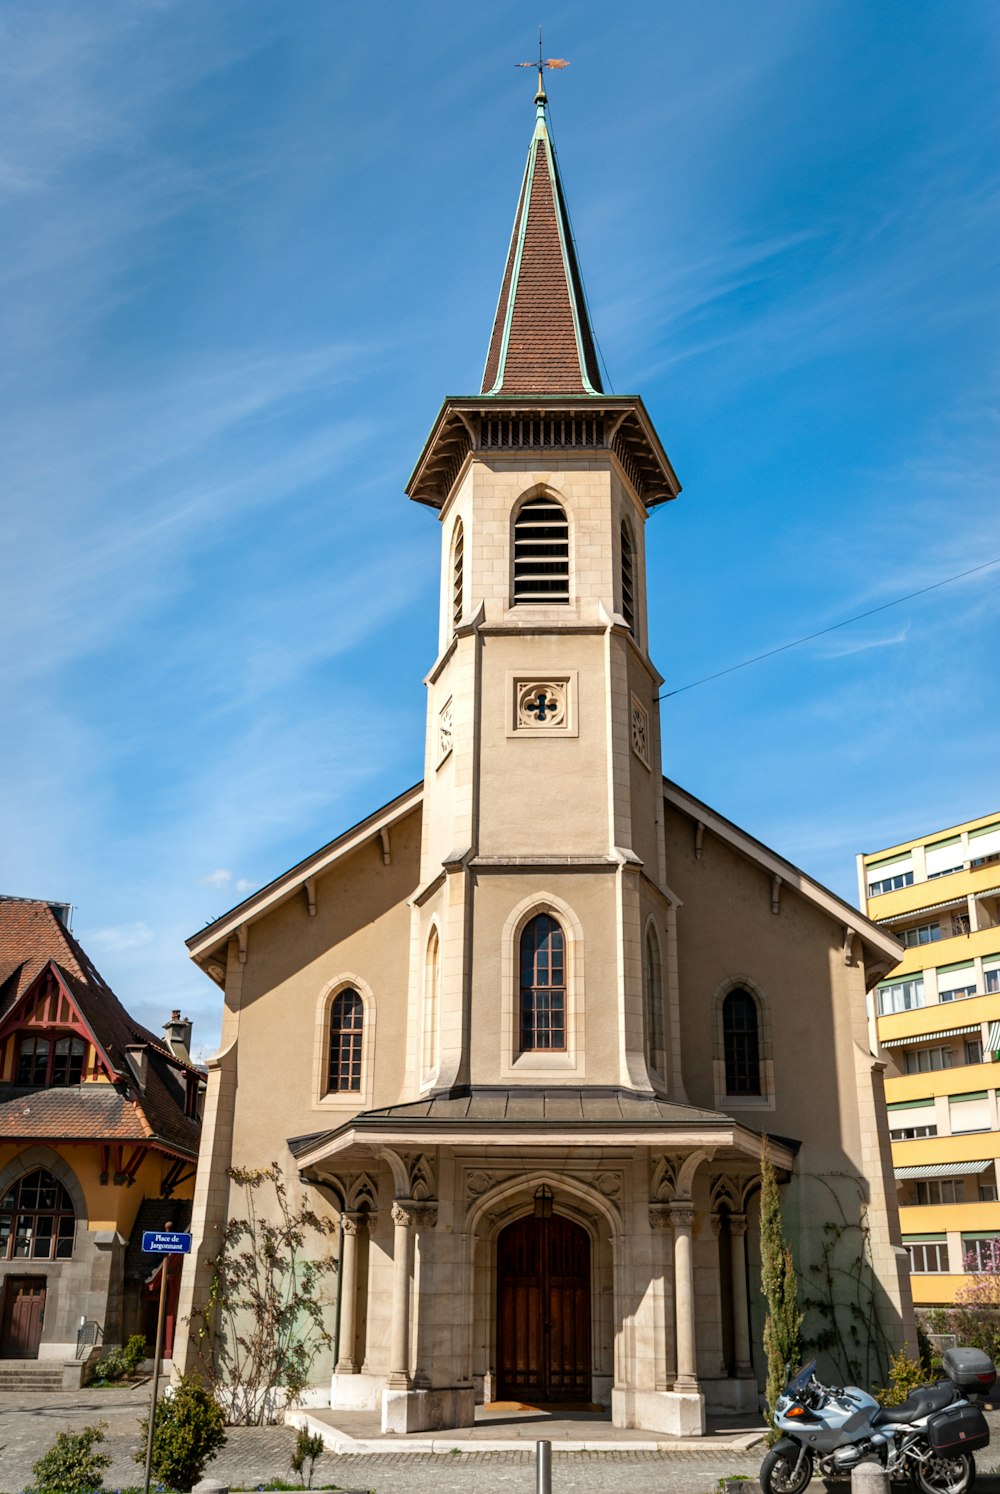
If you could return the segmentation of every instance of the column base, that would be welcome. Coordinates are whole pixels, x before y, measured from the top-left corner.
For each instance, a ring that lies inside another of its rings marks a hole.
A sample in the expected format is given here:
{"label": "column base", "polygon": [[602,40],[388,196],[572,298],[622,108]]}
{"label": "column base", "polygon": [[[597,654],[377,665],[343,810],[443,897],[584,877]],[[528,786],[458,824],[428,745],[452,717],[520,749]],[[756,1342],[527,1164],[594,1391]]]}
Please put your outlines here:
{"label": "column base", "polygon": [[703,1436],[705,1431],[705,1397],[698,1392],[639,1390],[627,1388],[615,1388],[612,1392],[612,1422],[615,1427],[652,1430],[675,1436]]}
{"label": "column base", "polygon": [[756,1378],[751,1375],[738,1377],[721,1377],[717,1379],[705,1379],[700,1383],[706,1402],[706,1407],[710,1414],[748,1414],[758,1411],[760,1393]]}
{"label": "column base", "polygon": [[447,1430],[473,1426],[475,1419],[475,1391],[473,1387],[397,1390],[387,1381],[381,1399],[381,1433],[409,1433],[433,1430]]}
{"label": "column base", "polygon": [[385,1377],[362,1372],[345,1374],[338,1371],[332,1375],[330,1393],[330,1404],[332,1408],[351,1410],[378,1410]]}

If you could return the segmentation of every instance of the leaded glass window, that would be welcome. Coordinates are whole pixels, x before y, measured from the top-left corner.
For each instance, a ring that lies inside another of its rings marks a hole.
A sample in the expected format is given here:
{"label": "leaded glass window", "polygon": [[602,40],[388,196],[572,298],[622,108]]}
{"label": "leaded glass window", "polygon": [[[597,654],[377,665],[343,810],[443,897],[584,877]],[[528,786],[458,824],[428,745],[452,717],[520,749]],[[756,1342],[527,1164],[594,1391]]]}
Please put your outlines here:
{"label": "leaded glass window", "polygon": [[735,988],[726,995],[723,1004],[723,1027],[726,1091],[728,1095],[757,1095],[761,1094],[759,1039],[757,1006],[751,994],[743,988]]}
{"label": "leaded glass window", "polygon": [[566,1046],[566,1005],[565,938],[561,926],[549,914],[539,914],[526,925],[520,939],[520,1034],[522,1051],[549,1050],[564,1050]]}
{"label": "leaded glass window", "polygon": [[0,1199],[0,1259],[69,1259],[73,1252],[75,1217],[72,1202],[65,1188],[45,1169],[36,1169],[11,1185]]}
{"label": "leaded glass window", "polygon": [[335,997],[331,1009],[328,1079],[328,1093],[361,1091],[361,1080],[363,1028],[363,1002],[358,992],[346,988]]}

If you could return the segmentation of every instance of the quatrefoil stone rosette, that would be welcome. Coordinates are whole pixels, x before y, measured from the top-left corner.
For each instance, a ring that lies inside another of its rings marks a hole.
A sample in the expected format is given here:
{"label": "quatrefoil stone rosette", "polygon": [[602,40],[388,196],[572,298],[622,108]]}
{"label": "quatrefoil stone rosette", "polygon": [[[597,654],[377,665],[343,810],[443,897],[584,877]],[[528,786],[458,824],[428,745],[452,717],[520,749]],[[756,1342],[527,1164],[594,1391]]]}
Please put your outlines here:
{"label": "quatrefoil stone rosette", "polygon": [[515,715],[516,726],[519,731],[566,732],[569,716],[569,682],[566,678],[558,679],[517,680]]}

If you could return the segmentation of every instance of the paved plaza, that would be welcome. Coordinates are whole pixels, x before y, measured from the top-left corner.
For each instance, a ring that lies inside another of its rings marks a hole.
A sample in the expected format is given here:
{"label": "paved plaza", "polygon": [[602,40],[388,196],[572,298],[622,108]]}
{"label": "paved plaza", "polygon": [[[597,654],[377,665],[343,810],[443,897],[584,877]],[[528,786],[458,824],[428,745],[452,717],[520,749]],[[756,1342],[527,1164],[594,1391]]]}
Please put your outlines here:
{"label": "paved plaza", "polygon": [[[104,1480],[108,1489],[141,1481],[141,1469],[130,1457],[138,1441],[138,1421],[148,1403],[148,1386],[137,1389],[113,1389],[49,1394],[0,1393],[0,1492],[16,1494],[30,1483],[32,1464],[51,1444],[60,1429],[77,1430],[100,1419],[108,1422],[106,1449],[115,1459]],[[336,1484],[345,1490],[370,1490],[377,1494],[532,1494],[536,1487],[533,1441],[527,1436],[523,1447],[504,1451],[420,1452],[401,1447],[362,1455],[325,1454],[317,1466],[316,1484]],[[710,1445],[703,1450],[651,1451],[609,1442],[606,1450],[559,1452],[559,1439],[568,1425],[562,1422],[546,1429],[554,1441],[553,1494],[711,1494],[720,1477],[756,1473],[763,1450],[761,1445],[739,1452]],[[251,1488],[275,1476],[292,1479],[289,1462],[295,1434],[289,1427],[229,1428],[227,1445],[208,1471],[212,1477]],[[1000,1414],[990,1414],[996,1444],[979,1458],[981,1470],[992,1469],[1000,1452]],[[1000,1479],[984,1478],[977,1481],[976,1494],[1000,1494]],[[847,1494],[847,1482],[831,1487]]]}

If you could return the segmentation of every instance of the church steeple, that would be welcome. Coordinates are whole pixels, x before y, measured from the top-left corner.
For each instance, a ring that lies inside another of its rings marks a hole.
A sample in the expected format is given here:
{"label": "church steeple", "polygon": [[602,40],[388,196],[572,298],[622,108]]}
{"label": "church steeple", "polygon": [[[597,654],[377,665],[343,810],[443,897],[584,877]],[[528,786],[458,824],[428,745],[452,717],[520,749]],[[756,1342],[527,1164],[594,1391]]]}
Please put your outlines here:
{"label": "church steeple", "polygon": [[481,390],[483,395],[600,395],[602,390],[595,345],[556,157],[549,132],[546,99],[540,70],[535,123],[505,267]]}

